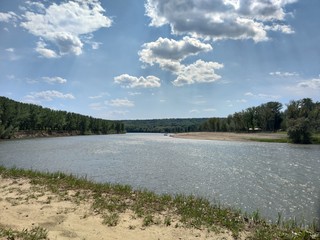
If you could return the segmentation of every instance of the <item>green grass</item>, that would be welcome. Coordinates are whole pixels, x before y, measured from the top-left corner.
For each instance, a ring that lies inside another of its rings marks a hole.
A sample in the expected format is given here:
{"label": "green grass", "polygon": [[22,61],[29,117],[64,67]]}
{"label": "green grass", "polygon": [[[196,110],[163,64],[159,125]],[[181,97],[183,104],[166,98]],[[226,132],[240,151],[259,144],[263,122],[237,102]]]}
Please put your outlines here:
{"label": "green grass", "polygon": [[[69,190],[75,191],[73,198],[78,203],[85,201],[89,198],[93,198],[92,209],[97,213],[102,215],[103,223],[109,226],[114,226],[118,225],[120,213],[130,210],[138,217],[142,219],[144,227],[163,222],[166,227],[172,225],[172,219],[175,219],[175,225],[179,226],[216,231],[221,228],[231,231],[234,237],[238,237],[241,232],[245,231],[250,232],[250,239],[294,239],[298,240],[309,239],[320,239],[315,229],[307,229],[300,227],[296,224],[289,224],[282,221],[280,216],[277,223],[271,224],[262,219],[258,212],[253,213],[252,215],[244,214],[237,210],[221,206],[217,204],[212,204],[206,199],[193,196],[178,195],[174,196],[168,195],[158,195],[152,192],[145,190],[135,190],[126,185],[95,183],[84,178],[80,178],[62,173],[44,173],[30,170],[12,169],[7,169],[0,166],[0,176],[8,178],[29,178],[31,183],[44,186],[53,193],[60,194],[65,197],[65,193]],[[16,239],[14,238],[9,238],[8,230],[1,229],[0,233],[8,239]],[[44,239],[44,234],[36,238],[21,238],[24,239]],[[163,221],[156,216],[164,216]],[[33,234],[28,231],[24,234]],[[46,233],[43,229],[38,231]]]}
{"label": "green grass", "polygon": [[47,236],[47,230],[43,228],[39,227],[32,228],[31,230],[26,229],[21,231],[16,231],[11,229],[7,229],[0,227],[0,237],[4,237],[5,239],[12,240],[18,239],[29,240],[44,240],[48,239]]}
{"label": "green grass", "polygon": [[250,141],[262,142],[273,143],[288,143],[288,139],[286,138],[278,138],[274,139],[266,138],[249,138]]}

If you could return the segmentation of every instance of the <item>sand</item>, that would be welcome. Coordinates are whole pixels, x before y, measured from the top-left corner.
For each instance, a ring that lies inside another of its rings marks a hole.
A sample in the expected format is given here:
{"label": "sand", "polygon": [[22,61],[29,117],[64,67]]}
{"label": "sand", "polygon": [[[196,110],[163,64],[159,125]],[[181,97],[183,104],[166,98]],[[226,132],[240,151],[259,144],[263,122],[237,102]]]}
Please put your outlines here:
{"label": "sand", "polygon": [[286,135],[278,133],[242,133],[220,132],[191,132],[189,133],[181,133],[172,135],[172,137],[179,138],[193,139],[206,140],[211,140],[230,141],[251,141],[251,139],[279,139],[286,138]]}
{"label": "sand", "polygon": [[[173,224],[166,226],[162,223],[155,225],[144,227],[142,219],[136,217],[133,212],[128,211],[120,214],[120,218],[119,222],[116,226],[112,227],[102,224],[103,220],[101,214],[94,212],[91,208],[92,199],[88,198],[79,202],[75,201],[75,192],[70,191],[63,197],[56,193],[52,193],[42,186],[32,185],[28,179],[20,179],[4,178],[0,176],[0,228],[17,230],[30,229],[37,226],[47,229],[49,239],[76,239],[83,240],[87,239],[94,240],[106,239],[159,240],[170,240],[174,239],[181,240],[204,239],[222,239],[227,240],[233,238],[230,232],[226,230],[220,229],[219,233],[209,232],[203,228],[203,230],[178,227]],[[241,239],[246,239],[244,235]]]}

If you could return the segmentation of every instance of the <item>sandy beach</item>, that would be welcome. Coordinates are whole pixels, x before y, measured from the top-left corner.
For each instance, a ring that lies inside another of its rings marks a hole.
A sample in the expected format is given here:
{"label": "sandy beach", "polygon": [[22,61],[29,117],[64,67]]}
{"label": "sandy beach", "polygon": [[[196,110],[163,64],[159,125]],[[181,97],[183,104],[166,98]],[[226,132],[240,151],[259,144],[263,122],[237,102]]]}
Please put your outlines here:
{"label": "sandy beach", "polygon": [[[233,239],[232,235],[230,231],[221,229],[217,232],[209,231],[205,229],[197,229],[180,227],[173,221],[170,226],[166,226],[162,220],[164,216],[159,214],[158,218],[160,223],[148,226],[143,226],[143,221],[132,212],[128,211],[120,214],[119,223],[115,226],[109,226],[103,223],[102,215],[92,210],[91,206],[93,201],[90,197],[79,202],[76,197],[76,192],[69,190],[66,195],[62,195],[48,191],[44,186],[35,185],[31,184],[29,179],[20,179],[4,178],[0,176],[0,229],[10,229],[22,231],[24,229],[30,229],[38,227],[45,228],[48,232],[47,239],[77,239],[82,240],[86,239],[95,240],[109,239],[156,240],[175,239],[179,240],[206,239]],[[0,236],[1,240],[7,239]]]}
{"label": "sandy beach", "polygon": [[180,133],[172,135],[172,137],[179,138],[191,139],[208,140],[232,141],[252,141],[253,139],[257,140],[270,139],[270,140],[275,139],[285,139],[286,135],[285,134],[277,133],[242,133],[222,132],[192,132],[188,133]]}

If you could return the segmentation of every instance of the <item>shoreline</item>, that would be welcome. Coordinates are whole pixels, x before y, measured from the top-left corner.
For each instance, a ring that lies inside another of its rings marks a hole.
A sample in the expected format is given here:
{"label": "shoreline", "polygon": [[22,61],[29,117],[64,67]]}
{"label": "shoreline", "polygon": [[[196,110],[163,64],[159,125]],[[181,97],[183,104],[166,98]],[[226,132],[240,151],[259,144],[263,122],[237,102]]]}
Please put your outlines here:
{"label": "shoreline", "polygon": [[[295,222],[286,223],[279,220],[277,224],[272,224],[261,218],[258,212],[251,215],[242,214],[238,211],[213,205],[204,199],[188,196],[177,195],[179,196],[160,195],[144,190],[133,190],[130,186],[94,183],[83,178],[78,178],[61,173],[43,173],[29,170],[13,169],[7,169],[0,166],[0,240],[6,239],[10,236],[17,236],[11,239],[32,239],[36,240],[45,239],[126,239],[141,240],[158,239],[164,240],[179,239],[222,239],[226,240],[239,239],[319,239],[319,234],[315,230],[302,228]],[[30,238],[30,234],[34,234],[35,238]]]}
{"label": "shoreline", "polygon": [[240,141],[244,142],[251,141],[272,142],[280,142],[284,143],[288,142],[287,137],[285,134],[281,133],[244,133],[222,132],[190,132],[188,133],[183,133],[173,134],[172,137],[177,138],[187,139],[204,140],[208,140],[229,141]]}

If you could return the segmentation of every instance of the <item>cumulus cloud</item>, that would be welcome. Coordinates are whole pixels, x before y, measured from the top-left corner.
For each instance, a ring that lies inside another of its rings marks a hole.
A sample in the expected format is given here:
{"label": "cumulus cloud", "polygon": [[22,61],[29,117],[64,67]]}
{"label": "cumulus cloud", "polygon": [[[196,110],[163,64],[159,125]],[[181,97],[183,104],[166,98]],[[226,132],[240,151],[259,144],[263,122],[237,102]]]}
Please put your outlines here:
{"label": "cumulus cloud", "polygon": [[172,83],[176,86],[180,86],[198,83],[205,83],[214,82],[221,78],[221,76],[215,73],[215,70],[222,68],[223,68],[223,65],[215,62],[207,62],[200,60],[198,60],[194,63],[186,66],[182,65],[181,66],[181,71],[177,72],[177,78]]}
{"label": "cumulus cloud", "polygon": [[26,99],[29,101],[34,102],[38,102],[43,100],[46,101],[51,101],[55,99],[75,99],[75,97],[70,93],[65,94],[61,92],[53,90],[46,90],[48,91],[34,92],[33,92],[26,96]]}
{"label": "cumulus cloud", "polygon": [[[52,3],[49,7],[45,8],[41,4],[32,10],[27,10],[24,14],[24,21],[22,21],[20,25],[34,35],[39,37],[43,40],[38,43],[36,50],[39,53],[43,56],[51,58],[68,54],[77,55],[81,55],[84,44],[81,40],[81,36],[86,35],[105,27],[110,27],[112,23],[111,19],[103,15],[105,10],[101,6],[99,1],[94,0],[82,1],[78,1],[68,1],[60,4]],[[56,48],[56,50],[46,48],[46,43],[43,41],[53,44]]]}
{"label": "cumulus cloud", "polygon": [[161,86],[160,79],[154,76],[140,77],[131,76],[127,74],[123,74],[114,78],[114,82],[123,86],[127,88],[152,88],[159,87]]}
{"label": "cumulus cloud", "polygon": [[272,76],[285,77],[298,77],[299,75],[298,73],[294,72],[285,72],[275,71],[277,72],[272,72],[268,73]]}
{"label": "cumulus cloud", "polygon": [[320,75],[319,78],[315,78],[310,80],[303,81],[297,84],[299,85],[296,85],[300,88],[305,88],[316,89],[320,89]]}
{"label": "cumulus cloud", "polygon": [[160,38],[154,42],[151,42],[143,44],[143,49],[139,52],[140,60],[145,63],[152,65],[155,63],[159,64],[162,69],[173,70],[177,71],[180,65],[179,62],[183,60],[187,57],[192,55],[196,55],[201,52],[207,52],[212,50],[212,45],[203,43],[196,39],[188,37],[184,37],[182,40],[178,41],[172,39],[164,38]]}
{"label": "cumulus cloud", "polygon": [[46,44],[42,41],[40,41],[37,43],[37,47],[35,48],[36,52],[37,52],[42,56],[46,58],[58,58],[59,56],[56,52],[50,49],[46,48]]}
{"label": "cumulus cloud", "polygon": [[[209,1],[205,0],[184,0],[180,1],[160,0],[147,0],[145,5],[146,11],[146,15],[150,17],[151,21],[150,25],[157,27],[169,24],[174,34],[187,34],[194,37],[214,40],[227,39],[252,39],[256,42],[268,40],[267,31],[273,30],[280,31],[284,33],[292,33],[290,26],[282,25],[278,23],[284,21],[286,16],[284,9],[286,5],[294,2],[297,0],[213,0]],[[272,24],[277,23],[277,25]]]}
{"label": "cumulus cloud", "polygon": [[42,77],[42,79],[46,82],[50,84],[56,84],[54,83],[63,84],[67,82],[67,80],[66,79],[59,77]]}
{"label": "cumulus cloud", "polygon": [[[212,50],[212,45],[201,42],[197,39],[188,37],[184,37],[182,40],[178,41],[172,39],[160,38],[154,42],[145,43],[142,50],[139,53],[141,62],[151,65],[158,64],[161,69],[170,71],[172,74],[178,77],[172,82],[176,86],[182,86],[188,84],[203,83],[214,82],[222,77],[215,73],[215,70],[222,68],[222,64],[215,62],[206,62],[200,59],[193,63],[188,65],[182,63],[183,60],[190,56],[196,55],[202,52],[207,52]],[[119,84],[120,80],[130,82],[134,82],[138,79],[125,75],[127,76],[122,75],[124,79],[117,79]]]}
{"label": "cumulus cloud", "polygon": [[108,101],[105,102],[107,105],[115,107],[132,107],[134,106],[134,102],[131,101],[126,98],[122,99],[115,99]]}

